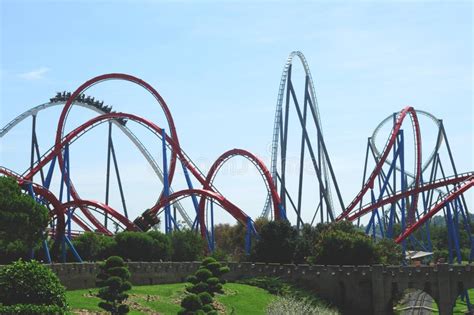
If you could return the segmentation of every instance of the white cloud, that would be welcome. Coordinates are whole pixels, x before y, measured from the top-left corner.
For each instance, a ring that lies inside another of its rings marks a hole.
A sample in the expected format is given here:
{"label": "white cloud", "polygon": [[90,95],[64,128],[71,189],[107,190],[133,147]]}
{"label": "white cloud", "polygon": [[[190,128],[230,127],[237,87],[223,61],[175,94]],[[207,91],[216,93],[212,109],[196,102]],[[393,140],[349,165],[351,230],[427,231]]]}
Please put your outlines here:
{"label": "white cloud", "polygon": [[44,78],[45,74],[51,70],[47,67],[40,67],[40,68],[24,73],[19,74],[18,77],[22,78],[22,79],[30,81],[36,80],[40,80]]}

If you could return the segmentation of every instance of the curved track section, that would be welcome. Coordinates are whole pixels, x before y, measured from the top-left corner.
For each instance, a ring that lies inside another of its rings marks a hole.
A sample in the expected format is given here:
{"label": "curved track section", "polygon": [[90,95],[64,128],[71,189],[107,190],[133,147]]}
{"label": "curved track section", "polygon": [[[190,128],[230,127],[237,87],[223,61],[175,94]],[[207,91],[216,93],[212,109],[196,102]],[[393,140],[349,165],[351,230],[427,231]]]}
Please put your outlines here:
{"label": "curved track section", "polygon": [[[393,120],[394,115],[390,115],[380,122],[374,130],[369,140],[374,150],[377,159],[381,157],[381,153],[379,149],[376,145],[376,140],[379,133],[383,126]],[[435,146],[426,161],[421,165],[421,171],[424,172],[427,168],[433,161],[435,157],[443,142],[443,137],[439,136],[436,142]],[[441,121],[430,113],[422,110],[415,110],[417,117],[421,115],[426,117],[432,121],[437,127],[439,132],[442,126]],[[415,179],[415,174],[410,173],[404,170],[405,175]],[[387,159],[385,163],[391,166],[391,164]],[[396,170],[400,171],[399,166],[395,166]]]}
{"label": "curved track section", "polygon": [[[211,167],[206,177],[206,183],[204,186],[205,189],[209,189],[221,167],[229,160],[234,157],[244,157],[254,165],[259,172],[267,188],[268,193],[271,197],[273,206],[274,218],[280,219],[281,203],[280,197],[274,184],[273,180],[269,171],[261,159],[249,151],[241,149],[232,149],[225,152],[220,156],[216,160]],[[200,198],[199,207],[199,221],[201,225],[201,232],[205,234],[205,207],[206,195]]]}
{"label": "curved track section", "polygon": [[[61,143],[51,148],[33,168],[33,170],[27,175],[32,176],[50,162],[54,158],[60,156],[63,148],[67,145],[72,143],[89,129],[110,120],[119,119],[125,119],[136,122],[146,127],[157,135],[156,136],[161,137],[162,129],[155,124],[141,117],[135,115],[123,113],[110,113],[95,117],[75,129],[62,138]],[[170,136],[166,135],[166,141],[173,152],[177,152],[177,156],[181,162],[194,176],[203,186],[206,186],[206,180],[192,161],[187,158],[178,145]],[[228,202],[222,203],[228,206],[227,211],[241,223],[243,218],[249,217],[241,210]],[[136,229],[136,226],[126,218],[114,216],[116,218],[129,229]],[[91,215],[92,219],[83,211],[86,216],[98,229],[102,229],[100,222]],[[152,212],[156,214],[161,207],[154,206]],[[181,196],[179,191],[173,194],[173,196]],[[157,205],[165,204],[160,200]],[[217,194],[223,198],[220,194],[214,192],[212,193]],[[80,202],[78,198],[75,202]],[[101,232],[108,233],[105,230]],[[206,187],[210,187],[208,183]],[[109,213],[114,214],[114,212]],[[168,200],[169,198],[164,199]],[[72,179],[71,184],[72,187]]]}
{"label": "curved track section", "polygon": [[[290,68],[293,63],[293,59],[298,58],[303,66],[304,71],[309,81],[309,89],[311,100],[312,112],[314,113],[318,126],[318,130],[322,135],[322,128],[317,99],[312,76],[308,63],[302,52],[298,51],[292,51],[288,57],[282,73],[278,90],[278,94],[273,127],[272,148],[270,169],[275,187],[277,186],[278,178],[277,170],[278,152],[278,148],[280,141],[280,126],[282,122],[283,110],[283,102]],[[268,195],[267,202],[262,213],[262,217],[268,217],[270,209],[270,205],[271,195]],[[328,171],[326,163],[324,161],[321,169],[324,177],[328,182]],[[328,192],[329,196],[331,195],[330,189]]]}
{"label": "curved track section", "polygon": [[408,215],[408,225],[413,224],[415,219],[415,207],[417,206],[418,194],[416,191],[420,185],[421,169],[421,136],[418,119],[415,110],[411,107],[406,107],[398,114],[390,135],[377,164],[361,190],[345,210],[336,220],[341,220],[347,217],[350,213],[362,199],[369,189],[373,188],[375,179],[379,175],[382,168],[387,159],[388,155],[393,147],[403,122],[407,115],[410,116],[414,134],[415,152],[414,172],[415,176],[414,186],[414,190],[412,206],[409,210]]}
{"label": "curved track section", "polygon": [[415,223],[409,227],[398,237],[394,240],[398,243],[400,243],[408,237],[428,220],[441,210],[445,205],[452,201],[456,198],[461,195],[474,186],[474,176],[468,177],[468,179],[461,183],[433,205],[430,210]]}
{"label": "curved track section", "polygon": [[350,221],[354,221],[366,214],[367,214],[378,208],[382,207],[386,205],[394,203],[403,198],[406,198],[412,195],[431,190],[449,186],[459,184],[463,182],[473,176],[474,176],[474,172],[469,172],[461,174],[455,175],[451,177],[443,179],[440,179],[434,182],[425,183],[417,188],[412,188],[405,191],[399,191],[395,194],[374,203],[370,203],[362,207],[361,209],[346,218]]}
{"label": "curved track section", "polygon": [[[147,161],[161,182],[163,183],[163,173],[158,164],[149,151],[133,132],[125,125],[116,120],[110,121],[123,132],[128,137],[141,153]],[[65,102],[63,101],[55,101],[53,102],[45,103],[32,108],[19,115],[11,121],[4,127],[0,131],[0,138],[4,136],[17,125],[26,119],[37,114],[42,111],[55,106],[64,106]],[[107,113],[96,106],[89,104],[91,103],[84,102],[79,99],[73,104],[75,105],[89,109],[101,115]],[[188,226],[191,227],[193,222],[181,204],[178,202],[175,204],[178,211]],[[173,191],[170,187],[170,192],[173,193]]]}

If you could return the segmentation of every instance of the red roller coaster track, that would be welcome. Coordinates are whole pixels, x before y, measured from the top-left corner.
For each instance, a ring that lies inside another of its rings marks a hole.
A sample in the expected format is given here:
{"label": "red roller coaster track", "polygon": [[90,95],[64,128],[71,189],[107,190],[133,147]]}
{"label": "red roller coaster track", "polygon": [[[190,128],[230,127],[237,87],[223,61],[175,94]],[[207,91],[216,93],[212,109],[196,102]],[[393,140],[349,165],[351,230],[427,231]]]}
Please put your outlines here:
{"label": "red roller coaster track", "polygon": [[422,158],[421,157],[421,136],[418,119],[415,111],[413,107],[406,107],[398,114],[397,119],[393,127],[387,143],[380,158],[371,174],[361,190],[345,210],[337,217],[337,221],[347,218],[350,213],[362,199],[369,189],[373,188],[374,186],[375,179],[379,176],[383,166],[386,161],[389,154],[395,143],[398,134],[405,118],[408,114],[410,115],[414,134],[415,146],[415,177],[412,206],[409,210],[408,215],[408,225],[412,225],[415,219],[415,214],[419,192],[417,190],[420,184]]}

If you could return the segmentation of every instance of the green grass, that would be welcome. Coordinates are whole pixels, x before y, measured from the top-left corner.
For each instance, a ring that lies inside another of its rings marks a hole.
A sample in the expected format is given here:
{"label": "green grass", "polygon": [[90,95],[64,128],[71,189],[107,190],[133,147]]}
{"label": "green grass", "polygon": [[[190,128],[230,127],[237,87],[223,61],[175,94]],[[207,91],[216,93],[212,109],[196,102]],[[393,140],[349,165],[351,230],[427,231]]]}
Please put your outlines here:
{"label": "green grass", "polygon": [[218,301],[225,305],[227,314],[250,314],[255,315],[264,314],[268,304],[273,301],[276,297],[263,289],[248,285],[235,283],[229,283],[224,286],[226,293],[228,294],[217,297]]}
{"label": "green grass", "polygon": [[[262,289],[244,284],[229,283],[224,285],[225,295],[216,295],[216,300],[224,306],[227,314],[241,314],[256,315],[265,314],[266,307],[271,301],[275,299],[275,296]],[[178,284],[168,284],[148,286],[135,286],[129,292],[132,301],[138,302],[141,306],[146,307],[161,314],[176,314],[180,308],[179,302],[184,293],[185,284],[180,283]],[[89,290],[82,290],[66,291],[67,300],[72,310],[85,309],[92,311],[98,311],[102,310],[97,306],[99,298],[89,296]],[[130,315],[147,314],[147,313],[131,309]],[[96,288],[91,292],[96,293]],[[147,296],[151,297],[147,302]]]}

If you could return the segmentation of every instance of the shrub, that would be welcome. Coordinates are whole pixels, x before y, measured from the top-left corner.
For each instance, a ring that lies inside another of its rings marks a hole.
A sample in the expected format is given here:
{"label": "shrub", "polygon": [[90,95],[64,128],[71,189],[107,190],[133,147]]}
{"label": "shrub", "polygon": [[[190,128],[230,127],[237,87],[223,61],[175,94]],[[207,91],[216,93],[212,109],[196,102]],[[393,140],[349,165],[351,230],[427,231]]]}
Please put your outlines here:
{"label": "shrub", "polygon": [[0,306],[0,314],[19,315],[35,315],[39,314],[46,315],[55,315],[64,313],[64,308],[56,305],[46,305],[24,304],[14,304],[16,305],[4,306]]}
{"label": "shrub", "polygon": [[175,231],[169,236],[171,241],[172,253],[171,257],[172,261],[195,261],[201,258],[204,252],[205,247],[205,243],[201,236],[193,231],[186,229],[185,230]]}
{"label": "shrub", "polygon": [[65,297],[65,290],[56,275],[47,267],[36,261],[26,262],[20,260],[1,269],[0,270],[0,304],[7,306],[17,304],[54,305],[64,309],[68,308]]}
{"label": "shrub", "polygon": [[[203,260],[199,269],[192,275],[187,278],[188,282],[191,282],[191,286],[186,287],[186,291],[192,293],[183,299],[181,304],[184,308],[178,314],[198,314],[198,312],[202,312],[206,314],[217,314],[213,307],[212,308],[213,297],[215,293],[222,293],[222,285],[225,281],[219,278],[230,269],[228,267],[224,267],[212,257],[208,257]],[[194,296],[198,298],[201,305],[198,309],[191,308],[191,306],[185,306],[190,302],[187,300],[195,300]]]}
{"label": "shrub", "polygon": [[131,289],[131,285],[128,279],[130,278],[130,274],[122,258],[117,256],[113,256],[108,258],[105,262],[100,265],[100,271],[97,277],[97,285],[100,287],[98,296],[105,301],[99,302],[99,308],[100,307],[114,315],[117,314],[126,314],[129,310],[128,306],[121,303],[128,298],[128,294],[123,293]]}
{"label": "shrub", "polygon": [[302,299],[296,299],[292,297],[287,297],[281,296],[267,306],[266,314],[271,315],[332,315],[336,315],[340,313],[323,306],[317,306],[313,305],[306,300]]}

